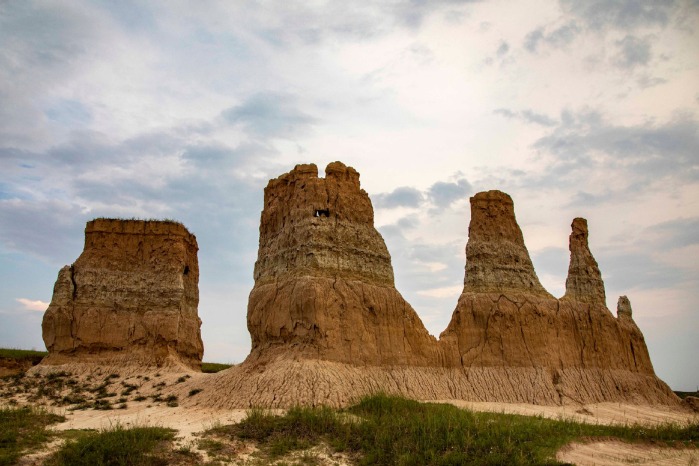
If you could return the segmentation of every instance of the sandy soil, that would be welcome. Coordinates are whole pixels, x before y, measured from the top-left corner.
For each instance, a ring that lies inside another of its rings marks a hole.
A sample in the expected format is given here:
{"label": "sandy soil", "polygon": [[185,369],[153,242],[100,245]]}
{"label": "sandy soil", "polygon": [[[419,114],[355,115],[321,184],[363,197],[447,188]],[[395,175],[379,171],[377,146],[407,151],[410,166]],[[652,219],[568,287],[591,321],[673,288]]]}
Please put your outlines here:
{"label": "sandy soil", "polygon": [[591,466],[596,465],[617,466],[633,464],[638,465],[652,465],[683,466],[699,464],[699,449],[685,449],[663,448],[641,445],[628,444],[617,441],[608,441],[606,442],[593,442],[585,444],[573,443],[565,447],[556,455],[556,459],[562,462],[566,462],[581,466]]}
{"label": "sandy soil", "polygon": [[492,412],[544,417],[554,419],[567,419],[586,423],[608,425],[631,425],[635,424],[648,425],[655,425],[667,423],[686,424],[699,424],[699,414],[664,406],[653,406],[635,405],[623,403],[602,403],[582,405],[553,406],[507,403],[471,402],[460,400],[440,400],[436,402],[448,403],[475,411]]}
{"label": "sandy soil", "polygon": [[116,425],[120,425],[124,427],[151,426],[167,427],[178,430],[182,442],[187,442],[193,440],[194,434],[218,425],[235,424],[244,418],[246,411],[241,409],[237,410],[219,411],[207,409],[196,409],[176,407],[154,406],[146,402],[140,403],[130,403],[127,409],[123,409],[104,411],[89,410],[75,411],[61,411],[57,412],[66,417],[67,421],[51,426],[57,430],[84,429],[101,429]]}

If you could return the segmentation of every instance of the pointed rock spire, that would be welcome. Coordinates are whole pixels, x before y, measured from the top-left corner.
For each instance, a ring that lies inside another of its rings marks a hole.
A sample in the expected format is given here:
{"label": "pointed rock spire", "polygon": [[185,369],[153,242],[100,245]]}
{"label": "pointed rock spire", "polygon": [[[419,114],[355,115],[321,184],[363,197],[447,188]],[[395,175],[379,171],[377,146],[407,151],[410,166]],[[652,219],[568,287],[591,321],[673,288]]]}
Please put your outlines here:
{"label": "pointed rock spire", "polygon": [[566,292],[564,297],[586,303],[595,303],[606,305],[606,299],[604,285],[598,265],[590,251],[588,243],[588,231],[587,220],[583,218],[575,218],[571,224],[572,230],[569,240],[570,260],[568,275],[566,281]]}
{"label": "pointed rock spire", "polygon": [[630,301],[627,296],[620,296],[618,300],[617,307],[617,317],[625,317],[632,318],[632,310],[631,306]]}
{"label": "pointed rock spire", "polygon": [[513,201],[509,195],[497,190],[478,193],[470,199],[471,205],[471,219],[469,227],[469,237],[466,250],[465,292],[514,291],[523,291],[549,295],[540,283],[525,245],[522,233],[515,218]]}

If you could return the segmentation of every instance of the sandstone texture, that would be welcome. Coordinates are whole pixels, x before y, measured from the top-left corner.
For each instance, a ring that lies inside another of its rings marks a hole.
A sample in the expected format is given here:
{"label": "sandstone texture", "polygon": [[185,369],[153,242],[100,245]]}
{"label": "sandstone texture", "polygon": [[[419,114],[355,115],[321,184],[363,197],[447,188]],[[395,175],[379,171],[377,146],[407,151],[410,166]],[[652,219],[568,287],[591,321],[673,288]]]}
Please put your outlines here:
{"label": "sandstone texture", "polygon": [[198,283],[199,275],[196,238],[182,225],[177,222],[104,219],[97,219],[86,223],[84,250],[73,265],[63,267],[59,272],[52,299],[42,321],[43,338],[49,353],[42,364],[63,364],[77,361],[116,364],[136,364],[150,366],[169,366],[199,369],[203,352],[198,313]]}
{"label": "sandstone texture", "polygon": [[493,190],[476,194],[471,200],[471,221],[469,227],[469,238],[466,248],[466,257],[465,290],[482,293],[516,291],[547,297],[551,297],[540,283],[525,245],[521,230],[515,219],[514,204],[509,195],[500,191]]}
{"label": "sandstone texture", "polygon": [[261,219],[259,251],[248,308],[248,326],[252,339],[252,352],[243,364],[212,376],[210,383],[214,392],[205,403],[226,408],[256,406],[285,407],[300,403],[344,406],[369,393],[386,392],[420,399],[516,402],[540,404],[577,404],[613,401],[653,404],[679,405],[679,400],[654,373],[643,336],[633,320],[628,298],[621,297],[616,318],[606,307],[604,287],[597,263],[589,250],[587,221],[574,219],[569,243],[571,258],[565,296],[558,300],[546,291],[538,279],[518,225],[511,196],[499,191],[481,192],[472,197],[464,286],[448,327],[437,340],[429,334],[415,312],[395,288],[390,256],[380,235],[373,225],[373,209],[367,194],[360,188],[358,172],[336,161],[327,167],[325,179],[318,177],[316,165],[298,165],[292,171],[268,182]]}
{"label": "sandstone texture", "polygon": [[352,168],[335,161],[327,166],[325,178],[319,178],[316,165],[298,165],[291,172],[270,181],[265,190],[264,207],[261,217],[259,251],[254,273],[255,285],[249,297],[248,312],[248,327],[252,340],[252,349],[249,361],[270,359],[278,354],[359,365],[432,365],[437,353],[436,341],[426,330],[416,313],[395,288],[390,256],[383,240],[373,224],[373,209],[367,193],[360,188],[359,174]]}
{"label": "sandstone texture", "polygon": [[568,275],[566,282],[566,290],[565,297],[579,302],[606,305],[606,299],[604,285],[598,265],[590,251],[588,243],[588,231],[587,220],[582,218],[575,218],[571,224],[572,232],[569,239],[569,249],[571,254]]}
{"label": "sandstone texture", "polygon": [[655,377],[643,336],[631,317],[631,309],[627,297],[621,297],[617,318],[606,308],[603,282],[596,262],[589,249],[587,222],[579,217],[573,221],[569,244],[571,256],[565,296],[560,301],[543,290],[534,271],[515,219],[511,198],[502,192],[477,193],[471,200],[472,214],[466,251],[466,274],[465,285],[449,325],[440,337],[448,366],[460,366],[470,369],[488,367],[524,371],[527,367],[547,374],[523,377],[538,386],[539,393],[536,398],[543,402],[597,402],[619,400],[657,402],[676,402],[675,396],[665,384]]}

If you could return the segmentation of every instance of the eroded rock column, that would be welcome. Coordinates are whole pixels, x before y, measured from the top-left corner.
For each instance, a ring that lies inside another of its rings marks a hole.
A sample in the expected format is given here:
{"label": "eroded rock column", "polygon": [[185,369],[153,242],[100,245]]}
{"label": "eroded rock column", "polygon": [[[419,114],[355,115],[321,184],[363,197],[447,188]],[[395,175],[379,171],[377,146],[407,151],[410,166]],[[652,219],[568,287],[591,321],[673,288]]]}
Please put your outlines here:
{"label": "eroded rock column", "polygon": [[430,336],[414,311],[395,289],[391,259],[383,239],[373,225],[373,209],[367,193],[360,188],[359,173],[339,162],[328,164],[325,178],[319,177],[316,165],[298,165],[290,172],[270,181],[265,190],[264,210],[261,215],[259,251],[254,273],[255,285],[250,295],[248,307],[248,326],[252,339],[252,350],[248,362],[278,357],[290,357],[336,361],[359,365],[409,364],[422,365],[435,364],[437,350],[434,338]]}
{"label": "eroded rock column", "polygon": [[49,352],[47,363],[98,361],[152,365],[182,364],[195,369],[200,367],[203,350],[198,313],[198,283],[199,275],[196,238],[183,225],[174,222],[107,219],[96,219],[86,224],[84,250],[73,265],[64,267],[59,273],[51,302],[44,316],[42,326],[44,341]]}

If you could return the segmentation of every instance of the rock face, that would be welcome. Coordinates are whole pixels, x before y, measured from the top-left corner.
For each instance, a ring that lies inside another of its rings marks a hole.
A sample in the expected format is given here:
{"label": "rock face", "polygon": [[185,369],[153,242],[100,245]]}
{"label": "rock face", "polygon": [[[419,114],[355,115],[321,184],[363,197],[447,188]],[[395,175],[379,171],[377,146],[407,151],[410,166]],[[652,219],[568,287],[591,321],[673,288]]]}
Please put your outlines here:
{"label": "rock face", "polygon": [[570,243],[571,258],[566,295],[559,300],[548,293],[538,280],[515,217],[512,198],[498,190],[479,193],[471,198],[471,219],[466,254],[464,288],[449,324],[438,340],[429,335],[416,313],[394,287],[392,266],[386,246],[373,224],[373,209],[355,170],[336,161],[328,166],[325,178],[319,178],[315,165],[298,165],[293,171],[268,182],[261,219],[259,253],[248,308],[248,327],[252,337],[252,352],[243,364],[212,377],[209,405],[229,408],[255,405],[282,407],[299,403],[343,406],[362,396],[380,391],[422,399],[455,399],[546,404],[585,403],[607,401],[678,404],[677,397],[654,374],[642,334],[633,321],[627,298],[621,297],[616,319],[606,307],[603,283],[597,264],[589,250],[586,220],[574,219]]}
{"label": "rock face", "polygon": [[270,181],[265,190],[264,207],[261,217],[259,251],[254,273],[255,285],[249,297],[248,312],[248,326],[252,339],[250,361],[260,358],[267,359],[276,354],[341,362],[359,365],[386,365],[401,364],[430,365],[436,356],[436,341],[426,330],[415,312],[395,288],[390,256],[383,240],[373,224],[373,209],[367,193],[360,188],[359,174],[352,168],[335,161],[327,166],[325,178],[319,178],[316,165],[298,165],[291,172]]}
{"label": "rock face", "polygon": [[198,282],[199,276],[196,238],[182,225],[176,222],[97,219],[86,223],[84,250],[75,263],[60,270],[51,302],[44,316],[42,326],[44,341],[49,352],[44,364],[58,364],[75,361],[89,361],[154,365],[183,365],[196,369],[200,368],[203,351],[198,314]]}

